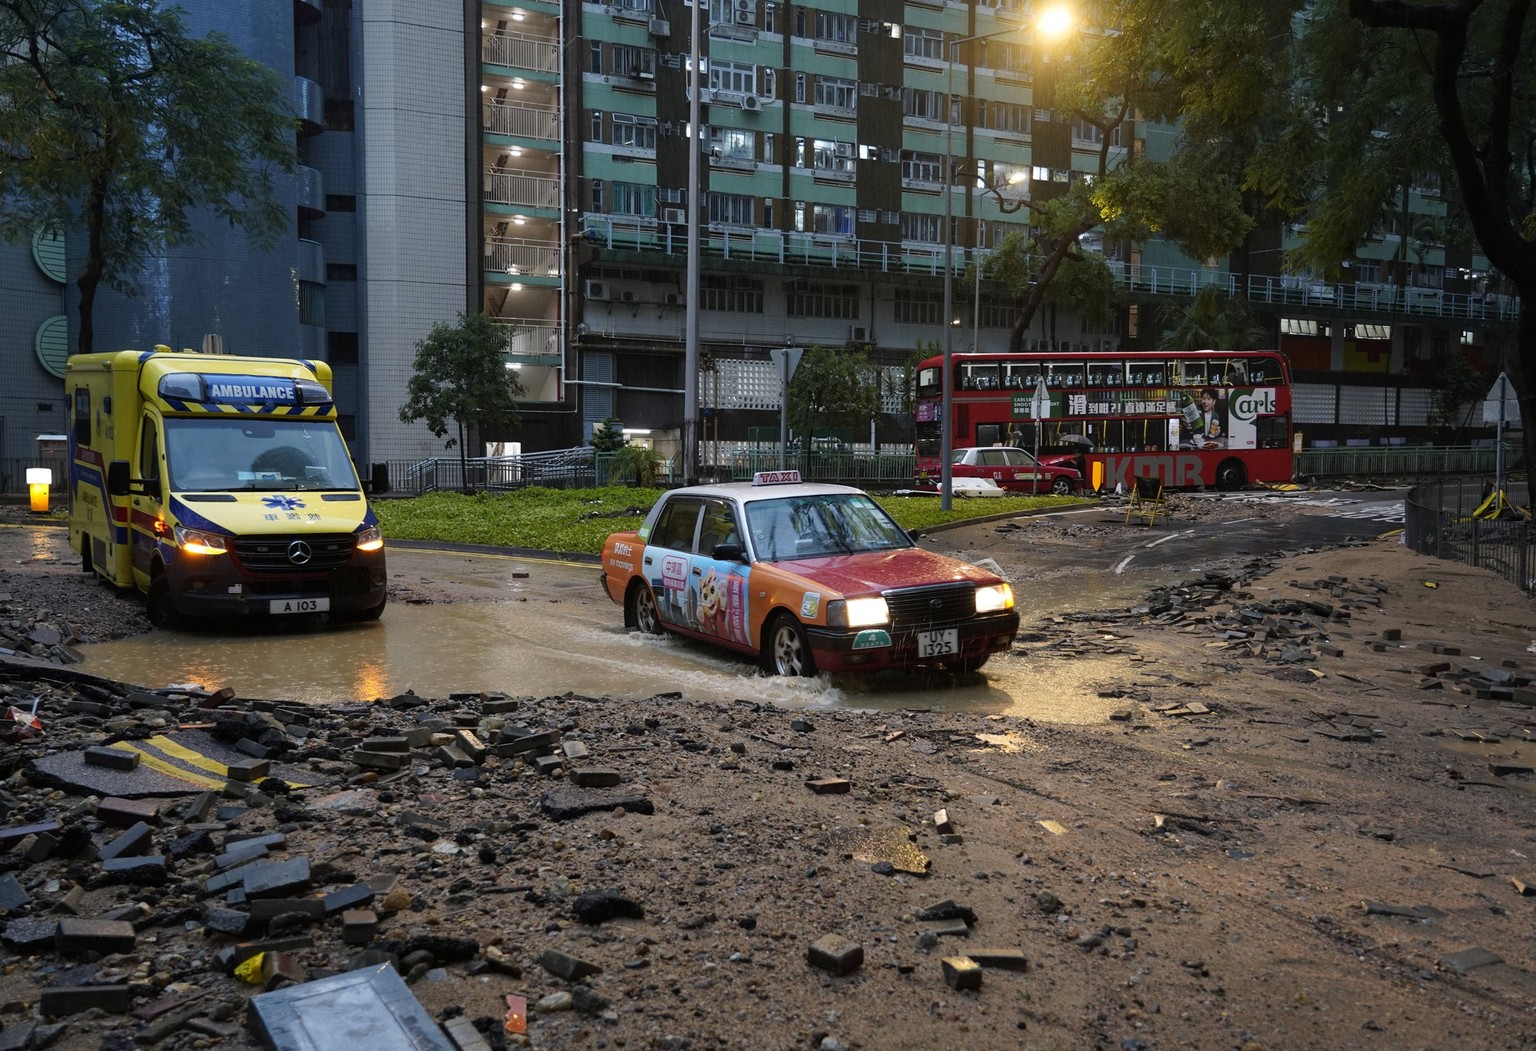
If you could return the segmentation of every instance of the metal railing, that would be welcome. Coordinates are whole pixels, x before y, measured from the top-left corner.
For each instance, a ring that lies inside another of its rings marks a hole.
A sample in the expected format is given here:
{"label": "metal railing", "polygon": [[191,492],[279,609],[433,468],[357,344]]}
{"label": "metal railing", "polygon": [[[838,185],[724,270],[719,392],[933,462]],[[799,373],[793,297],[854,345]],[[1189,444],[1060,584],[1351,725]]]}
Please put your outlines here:
{"label": "metal railing", "polygon": [[1417,553],[1452,560],[1494,572],[1529,593],[1536,589],[1536,528],[1532,525],[1528,483],[1510,483],[1505,492],[1507,503],[1489,508],[1492,486],[1463,481],[1427,484],[1413,488],[1405,499],[1405,543]]}
{"label": "metal railing", "polygon": [[510,102],[492,101],[483,104],[483,130],[492,133],[553,142],[559,142],[559,114],[553,106],[536,106]]}
{"label": "metal railing", "polygon": [[[1435,288],[1379,285],[1332,286],[1291,276],[1240,275],[1219,269],[1143,265],[1107,260],[1118,287],[1125,292],[1162,296],[1192,296],[1208,285],[1218,285],[1234,296],[1241,288],[1254,303],[1305,306],[1386,314],[1493,320],[1512,322],[1520,317],[1520,299],[1505,295],[1444,292]],[[809,265],[889,273],[942,275],[946,257],[957,276],[989,253],[985,248],[871,240],[849,236],[754,229],[713,227],[701,232],[701,254],[717,258],[784,265]],[[580,218],[582,236],[602,248],[681,256],[687,252],[687,235],[668,224],[658,225],[654,217],[587,213]]]}
{"label": "metal railing", "polygon": [[[1362,480],[1406,480],[1457,475],[1492,477],[1497,467],[1498,450],[1494,444],[1473,446],[1357,446],[1306,449],[1296,456],[1296,477],[1301,480],[1316,480],[1344,478]],[[1503,463],[1506,470],[1523,469],[1523,447],[1505,441]]]}
{"label": "metal railing", "polygon": [[484,193],[486,201],[490,203],[531,207],[554,208],[559,206],[559,182],[555,176],[530,171],[508,170],[489,166],[485,171]]}

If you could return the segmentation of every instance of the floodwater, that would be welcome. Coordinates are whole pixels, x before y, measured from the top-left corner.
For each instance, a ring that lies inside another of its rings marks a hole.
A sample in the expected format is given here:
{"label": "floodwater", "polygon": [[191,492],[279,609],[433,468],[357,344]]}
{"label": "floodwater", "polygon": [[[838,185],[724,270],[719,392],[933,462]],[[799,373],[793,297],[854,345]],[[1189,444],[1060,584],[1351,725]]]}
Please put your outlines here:
{"label": "floodwater", "polygon": [[[456,692],[499,691],[515,696],[579,695],[643,698],[669,692],[726,704],[740,699],[783,707],[845,707],[884,710],[937,707],[1024,716],[1056,723],[1100,723],[1125,702],[1097,696],[1091,664],[1008,654],[997,656],[978,674],[959,677],[923,672],[785,679],[763,675],[749,658],[676,637],[646,637],[624,629],[622,610],[601,592],[596,566],[486,554],[391,549],[390,577],[408,589],[415,582],[451,585],[461,597],[452,603],[415,604],[393,600],[379,623],[330,628],[295,623],[253,630],[157,631],[87,647],[82,671],[147,687],[190,683],[213,689],[228,685],[242,697],[320,703],[367,701],[409,692],[440,699]],[[1020,594],[1027,626],[1052,609],[1085,609],[1127,604],[1145,594],[1149,582],[1103,572],[1029,584]]]}

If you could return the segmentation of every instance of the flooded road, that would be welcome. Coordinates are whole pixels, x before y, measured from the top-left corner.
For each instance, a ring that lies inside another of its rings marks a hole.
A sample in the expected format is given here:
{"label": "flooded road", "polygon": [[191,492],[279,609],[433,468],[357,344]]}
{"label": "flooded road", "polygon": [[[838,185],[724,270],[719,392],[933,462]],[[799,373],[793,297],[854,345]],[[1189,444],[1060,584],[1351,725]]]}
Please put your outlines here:
{"label": "flooded road", "polygon": [[[431,698],[472,691],[500,691],[516,696],[580,695],[642,698],[670,692],[725,704],[740,699],[786,707],[942,708],[1024,716],[1054,723],[1099,723],[1125,702],[1097,696],[1104,672],[1093,664],[1020,654],[998,655],[978,674],[957,678],[925,672],[784,679],[764,676],[748,658],[675,637],[649,637],[624,630],[622,610],[602,593],[595,565],[495,553],[449,552],[393,545],[388,568],[395,594],[381,622],[325,629],[296,625],[228,631],[164,631],[86,647],[84,671],[149,687],[192,682],[211,688],[229,685],[244,697],[324,703],[373,700],[411,691]],[[1220,523],[1177,522],[1165,529],[1129,530],[1110,513],[1094,511],[1065,518],[1072,525],[1030,525],[999,539],[999,525],[977,525],[922,542],[975,562],[993,557],[1014,584],[1026,631],[1055,612],[1126,608],[1163,583],[1186,578],[1206,560],[1234,558],[1290,545],[1335,542],[1354,532],[1382,532],[1382,522],[1365,530],[1326,516],[1298,516],[1284,524],[1238,515]],[[452,600],[418,604],[409,600],[413,590]]]}

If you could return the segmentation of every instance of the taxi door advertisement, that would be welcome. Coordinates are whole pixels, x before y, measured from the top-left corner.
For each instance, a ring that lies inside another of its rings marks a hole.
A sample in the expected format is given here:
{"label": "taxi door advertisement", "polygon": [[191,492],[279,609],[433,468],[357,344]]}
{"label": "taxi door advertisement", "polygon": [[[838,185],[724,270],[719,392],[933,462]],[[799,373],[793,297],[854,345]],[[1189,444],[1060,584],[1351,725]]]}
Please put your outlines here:
{"label": "taxi door advertisement", "polygon": [[738,562],[716,560],[710,557],[669,551],[660,558],[662,595],[658,596],[658,612],[662,619],[682,629],[742,644],[749,643],[746,612],[749,569]]}

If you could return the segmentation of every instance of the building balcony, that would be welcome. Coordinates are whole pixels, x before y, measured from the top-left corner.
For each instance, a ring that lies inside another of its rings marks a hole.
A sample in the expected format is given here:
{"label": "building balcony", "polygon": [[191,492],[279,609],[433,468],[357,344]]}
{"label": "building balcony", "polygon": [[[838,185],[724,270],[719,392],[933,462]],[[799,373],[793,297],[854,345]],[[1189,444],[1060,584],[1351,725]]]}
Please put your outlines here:
{"label": "building balcony", "polygon": [[483,130],[489,133],[550,143],[557,148],[559,141],[559,114],[556,107],[535,105],[506,101],[489,101],[482,106]]}
{"label": "building balcony", "polygon": [[532,208],[555,209],[559,207],[559,177],[535,172],[512,170],[490,167],[485,170],[484,199],[485,203]]}
{"label": "building balcony", "polygon": [[297,205],[300,216],[307,219],[315,219],[323,217],[325,213],[324,179],[321,171],[310,166],[296,165]]}
{"label": "building balcony", "polygon": [[485,64],[523,71],[551,74],[558,74],[560,49],[558,41],[516,34],[489,34],[482,37],[482,60]]}
{"label": "building balcony", "polygon": [[561,247],[558,241],[502,238],[490,238],[485,242],[483,269],[531,279],[559,278],[562,272]]}
{"label": "building balcony", "polygon": [[561,330],[559,324],[543,319],[508,319],[495,319],[497,328],[504,340],[502,352],[510,363],[540,365],[559,365],[561,361]]}

